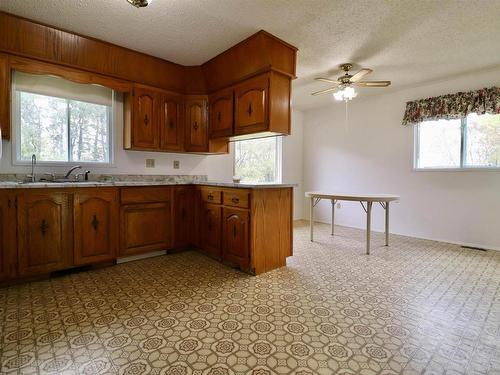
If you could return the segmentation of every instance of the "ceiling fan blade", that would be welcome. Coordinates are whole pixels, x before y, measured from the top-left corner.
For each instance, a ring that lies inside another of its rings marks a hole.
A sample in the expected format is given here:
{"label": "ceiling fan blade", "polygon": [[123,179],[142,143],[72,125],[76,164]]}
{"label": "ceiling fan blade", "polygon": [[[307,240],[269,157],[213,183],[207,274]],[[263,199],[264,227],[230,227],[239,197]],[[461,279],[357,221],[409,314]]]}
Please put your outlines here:
{"label": "ceiling fan blade", "polygon": [[335,80],[327,79],[328,78],[317,77],[319,78],[315,78],[315,80],[320,81],[326,82],[334,84],[338,84],[339,83]]}
{"label": "ceiling fan blade", "polygon": [[323,90],[312,93],[311,95],[318,95],[326,93],[337,90],[337,88],[335,87],[331,87],[333,88],[330,88]]}
{"label": "ceiling fan blade", "polygon": [[352,76],[350,79],[351,82],[357,82],[361,79],[366,75],[372,72],[372,70],[367,68],[363,68],[365,69],[362,69]]}
{"label": "ceiling fan blade", "polygon": [[390,85],[391,83],[391,81],[361,81],[363,82],[358,82],[355,84],[361,87],[386,87]]}

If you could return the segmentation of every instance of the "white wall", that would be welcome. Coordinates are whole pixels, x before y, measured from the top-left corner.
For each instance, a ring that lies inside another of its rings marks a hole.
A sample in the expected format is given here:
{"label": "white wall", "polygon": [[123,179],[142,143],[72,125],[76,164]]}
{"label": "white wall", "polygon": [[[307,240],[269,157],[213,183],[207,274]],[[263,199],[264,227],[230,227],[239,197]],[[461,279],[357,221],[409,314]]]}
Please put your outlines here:
{"label": "white wall", "polygon": [[[304,190],[328,190],[360,192],[381,192],[398,194],[402,197],[400,203],[391,205],[391,232],[417,237],[433,239],[500,250],[500,171],[488,171],[422,172],[413,170],[413,128],[401,126],[406,101],[443,94],[494,86],[500,84],[500,68],[495,69],[392,93],[368,97],[358,97],[349,104],[349,121],[345,124],[345,106],[341,103],[333,103],[329,106],[304,112],[304,167]],[[359,203],[342,202],[342,208],[336,211],[336,224],[364,228],[366,217]],[[315,212],[317,220],[325,222],[330,222],[330,202],[321,202]],[[373,211],[374,230],[383,231],[383,209],[377,206]],[[304,204],[308,207],[309,202],[304,199]]]}

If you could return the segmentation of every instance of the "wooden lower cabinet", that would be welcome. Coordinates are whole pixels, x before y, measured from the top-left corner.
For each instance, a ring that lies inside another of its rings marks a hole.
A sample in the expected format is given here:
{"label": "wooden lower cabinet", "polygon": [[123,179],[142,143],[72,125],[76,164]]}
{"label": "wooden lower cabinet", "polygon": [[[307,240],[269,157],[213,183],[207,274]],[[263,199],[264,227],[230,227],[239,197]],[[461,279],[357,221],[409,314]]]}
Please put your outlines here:
{"label": "wooden lower cabinet", "polygon": [[118,201],[118,193],[116,189],[95,189],[74,193],[74,264],[79,265],[102,262],[103,261],[110,261],[116,258],[118,243],[119,224],[118,219],[119,214]]}
{"label": "wooden lower cabinet", "polygon": [[237,265],[245,269],[249,266],[250,257],[249,246],[249,241],[250,213],[246,210],[223,207],[223,236],[222,256],[223,260]]}
{"label": "wooden lower cabinet", "polygon": [[222,219],[222,207],[219,205],[208,203],[202,203],[200,215],[200,249],[208,255],[220,259],[222,254],[221,249]]}
{"label": "wooden lower cabinet", "polygon": [[171,201],[161,202],[137,204],[131,204],[122,206],[120,212],[120,228],[121,236],[119,256],[127,256],[140,254],[157,250],[165,250],[171,247],[172,230],[171,217]]}
{"label": "wooden lower cabinet", "polygon": [[73,229],[71,217],[71,208],[70,195],[66,193],[52,192],[38,192],[34,191],[21,193],[18,197],[18,273],[22,276],[28,276],[48,273],[70,266],[72,262],[71,245]]}
{"label": "wooden lower cabinet", "polygon": [[0,192],[0,282],[15,277],[17,260],[16,235],[16,211],[15,207],[16,203],[16,196],[10,193]]}
{"label": "wooden lower cabinet", "polygon": [[195,214],[196,190],[190,186],[181,186],[175,188],[174,195],[174,247],[179,248],[185,248],[192,244],[197,243],[195,222]]}

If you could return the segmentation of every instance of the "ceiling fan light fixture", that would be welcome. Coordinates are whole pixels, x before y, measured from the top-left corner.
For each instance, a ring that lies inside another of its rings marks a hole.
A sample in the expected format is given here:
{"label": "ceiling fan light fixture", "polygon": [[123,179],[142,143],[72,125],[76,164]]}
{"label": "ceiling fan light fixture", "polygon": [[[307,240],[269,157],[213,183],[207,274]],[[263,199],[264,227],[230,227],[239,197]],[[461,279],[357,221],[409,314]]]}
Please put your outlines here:
{"label": "ceiling fan light fixture", "polygon": [[338,91],[333,93],[334,99],[338,101],[346,101],[346,102],[351,100],[357,96],[357,93],[353,87],[349,86],[348,86],[344,88],[343,88]]}
{"label": "ceiling fan light fixture", "polygon": [[153,0],[128,0],[126,1],[137,8],[140,8],[145,7],[151,4]]}

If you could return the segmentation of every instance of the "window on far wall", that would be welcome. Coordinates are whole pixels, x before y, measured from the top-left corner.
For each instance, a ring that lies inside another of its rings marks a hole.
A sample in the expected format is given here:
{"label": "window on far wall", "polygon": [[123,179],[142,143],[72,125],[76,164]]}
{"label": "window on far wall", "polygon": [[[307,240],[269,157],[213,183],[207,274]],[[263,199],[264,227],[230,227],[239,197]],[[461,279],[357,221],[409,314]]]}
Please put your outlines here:
{"label": "window on far wall", "polygon": [[243,140],[234,142],[234,175],[241,178],[242,183],[281,183],[281,153],[282,136]]}
{"label": "window on far wall", "polygon": [[461,119],[429,121],[423,121],[415,127],[415,169],[463,169],[486,168],[500,169],[500,115],[488,114],[481,115],[471,114]]}
{"label": "window on far wall", "polygon": [[44,162],[57,164],[74,162],[83,163],[97,163],[106,164],[111,163],[112,145],[111,137],[112,109],[113,94],[112,90],[101,86],[78,84],[53,76],[34,75],[16,72],[14,78],[13,103],[14,107],[15,161],[21,163],[30,161],[33,154],[37,156],[37,162]]}

